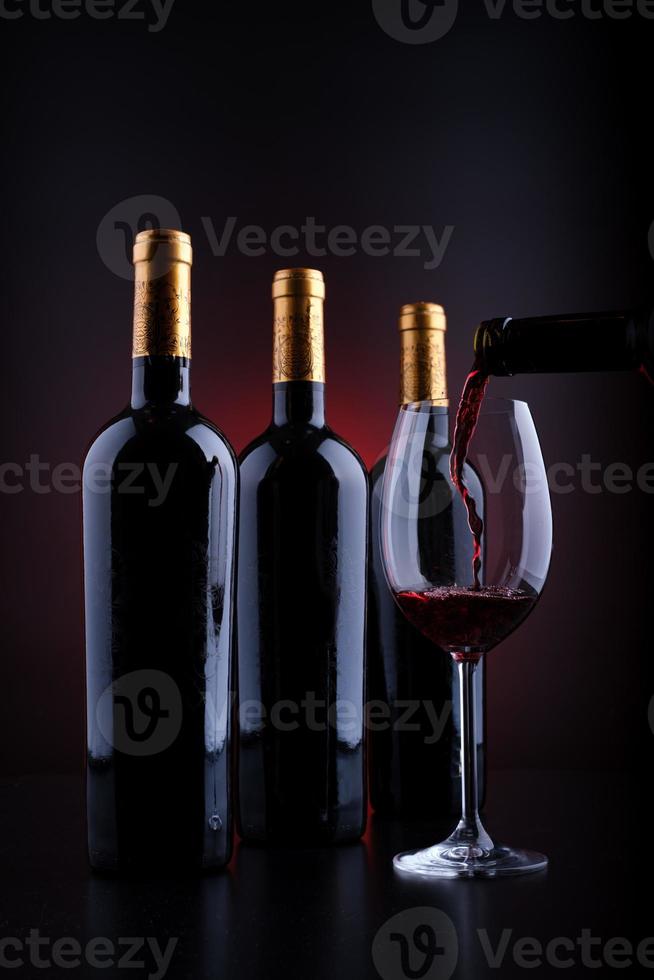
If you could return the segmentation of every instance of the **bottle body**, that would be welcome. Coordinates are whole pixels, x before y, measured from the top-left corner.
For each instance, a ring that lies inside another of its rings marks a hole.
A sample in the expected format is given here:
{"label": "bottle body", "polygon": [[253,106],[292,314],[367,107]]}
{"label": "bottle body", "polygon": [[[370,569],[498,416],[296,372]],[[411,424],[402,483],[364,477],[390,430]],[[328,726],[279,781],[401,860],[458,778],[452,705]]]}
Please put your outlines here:
{"label": "bottle body", "polygon": [[364,672],[368,496],[366,472],[357,454],[327,426],[324,420],[324,382],[291,377],[296,371],[323,376],[314,356],[318,347],[314,323],[308,347],[300,347],[295,336],[276,343],[276,366],[286,357],[287,381],[276,370],[273,388],[273,423],[240,457],[238,617],[239,726],[238,793],[238,830],[245,839],[292,844],[327,844],[358,839],[365,829],[366,803],[364,744]]}
{"label": "bottle body", "polygon": [[[184,410],[161,419],[130,410],[100,433],[85,459],[84,528],[87,657],[89,854],[92,866],[103,869],[186,867],[197,869],[222,866],[231,856],[231,802],[229,792],[229,700],[232,648],[231,631],[237,474],[234,458],[222,436],[196,413]],[[98,473],[110,473],[110,492],[95,489]]]}
{"label": "bottle body", "polygon": [[87,694],[87,792],[89,856],[92,867],[110,871],[189,871],[221,867],[230,859],[232,842],[232,804],[229,786],[230,754],[230,691],[232,667],[232,631],[238,479],[235,456],[222,434],[192,407],[189,397],[189,359],[167,353],[134,358],[132,404],[100,432],[85,458],[83,501]]}

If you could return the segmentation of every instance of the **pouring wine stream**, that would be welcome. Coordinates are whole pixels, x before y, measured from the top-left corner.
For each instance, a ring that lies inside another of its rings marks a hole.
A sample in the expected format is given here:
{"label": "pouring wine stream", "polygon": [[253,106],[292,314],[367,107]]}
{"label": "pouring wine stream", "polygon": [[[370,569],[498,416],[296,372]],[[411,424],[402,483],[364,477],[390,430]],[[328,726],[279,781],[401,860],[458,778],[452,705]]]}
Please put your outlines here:
{"label": "pouring wine stream", "polygon": [[462,393],[456,417],[452,451],[450,457],[450,473],[453,484],[461,495],[467,511],[469,525],[474,541],[473,564],[473,591],[480,591],[479,573],[481,566],[481,540],[483,532],[483,521],[478,513],[476,503],[465,484],[463,472],[467,457],[469,446],[475,431],[479,415],[490,377],[474,367],[467,377]]}

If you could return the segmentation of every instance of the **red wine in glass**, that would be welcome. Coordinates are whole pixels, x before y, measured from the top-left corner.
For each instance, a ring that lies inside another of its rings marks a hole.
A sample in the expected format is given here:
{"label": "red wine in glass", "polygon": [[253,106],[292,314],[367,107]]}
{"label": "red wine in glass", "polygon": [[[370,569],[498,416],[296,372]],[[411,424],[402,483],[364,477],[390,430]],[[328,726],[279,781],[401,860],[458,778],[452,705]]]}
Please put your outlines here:
{"label": "red wine in glass", "polygon": [[490,376],[474,365],[466,379],[457,413],[450,463],[451,479],[464,502],[473,539],[473,584],[471,588],[452,585],[419,591],[401,591],[395,596],[401,609],[414,626],[437,645],[452,652],[455,660],[478,660],[483,652],[493,647],[514,630],[530,611],[539,596],[535,591],[497,586],[481,586],[479,575],[481,567],[481,543],[484,525],[475,500],[464,480],[464,471],[470,444],[476,428]]}
{"label": "red wine in glass", "polygon": [[451,651],[455,660],[478,660],[483,652],[497,644],[516,628],[532,609],[538,597],[535,591],[488,586],[472,589],[455,586],[446,586],[419,592],[405,591],[397,594],[397,600],[402,610],[413,625],[438,646]]}

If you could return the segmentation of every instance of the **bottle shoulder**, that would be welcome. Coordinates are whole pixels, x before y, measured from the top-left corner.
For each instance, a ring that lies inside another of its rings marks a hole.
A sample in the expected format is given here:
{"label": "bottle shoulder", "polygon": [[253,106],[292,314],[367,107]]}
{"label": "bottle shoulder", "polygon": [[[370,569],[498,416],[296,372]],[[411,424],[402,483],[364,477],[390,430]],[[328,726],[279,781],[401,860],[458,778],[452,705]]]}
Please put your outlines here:
{"label": "bottle shoulder", "polygon": [[194,409],[192,413],[195,419],[193,425],[187,429],[185,434],[189,438],[194,439],[201,448],[205,448],[207,455],[217,455],[219,449],[221,459],[229,460],[234,469],[238,468],[237,455],[229,440],[220,427],[201,413]]}
{"label": "bottle shoulder", "polygon": [[130,408],[127,406],[123,411],[109,419],[96,433],[86,450],[84,458],[84,465],[101,462],[105,463],[113,461],[119,453],[122,447],[128,443],[136,434],[136,429]]}
{"label": "bottle shoulder", "polygon": [[327,426],[318,427],[304,426],[272,426],[247,445],[238,458],[242,475],[250,479],[279,478],[302,467],[307,473],[312,471],[360,482],[364,487],[367,482],[367,471],[358,453],[343,439]]}
{"label": "bottle shoulder", "polygon": [[341,447],[335,451],[343,453],[345,457],[349,457],[354,468],[360,469],[367,482],[368,479],[368,472],[363,460],[357,451],[342,437],[327,427],[331,445]]}
{"label": "bottle shoulder", "polygon": [[190,452],[192,456],[201,453],[208,460],[217,459],[221,466],[235,471],[237,467],[236,455],[230,443],[220,429],[195,409],[187,406],[174,406],[160,412],[149,409],[134,409],[129,406],[103,426],[88,449],[85,458],[85,466],[91,463],[113,463],[124,455],[132,457],[140,452],[156,451],[158,455],[167,453],[176,458]]}

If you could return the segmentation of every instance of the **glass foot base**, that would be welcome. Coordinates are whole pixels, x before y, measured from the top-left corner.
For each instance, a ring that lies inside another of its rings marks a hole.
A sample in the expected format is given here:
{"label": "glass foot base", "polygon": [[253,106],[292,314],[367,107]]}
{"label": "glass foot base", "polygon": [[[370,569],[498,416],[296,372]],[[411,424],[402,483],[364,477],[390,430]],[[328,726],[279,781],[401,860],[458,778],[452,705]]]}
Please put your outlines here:
{"label": "glass foot base", "polygon": [[547,867],[548,859],[544,855],[531,851],[519,850],[497,845],[487,849],[474,845],[456,844],[449,840],[428,848],[400,853],[393,858],[393,865],[398,872],[426,877],[449,878],[493,877],[523,875],[540,871]]}

